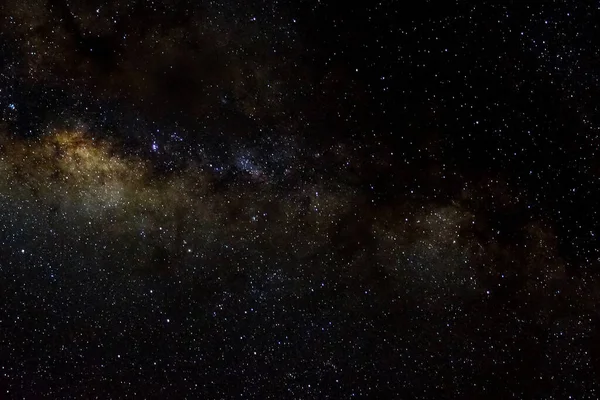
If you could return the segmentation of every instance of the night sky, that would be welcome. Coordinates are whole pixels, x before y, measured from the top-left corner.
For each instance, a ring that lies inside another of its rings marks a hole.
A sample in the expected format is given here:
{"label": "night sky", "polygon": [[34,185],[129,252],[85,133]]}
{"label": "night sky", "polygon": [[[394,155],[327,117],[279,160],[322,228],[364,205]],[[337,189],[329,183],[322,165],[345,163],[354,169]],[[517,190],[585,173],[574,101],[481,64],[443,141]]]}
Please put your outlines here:
{"label": "night sky", "polygon": [[495,398],[596,399],[600,396],[600,219],[597,209],[600,198],[600,9],[597,4],[572,0],[547,2],[427,1],[366,1],[356,5],[324,1],[68,0],[4,0],[0,5],[0,399],[140,398],[207,399]]}

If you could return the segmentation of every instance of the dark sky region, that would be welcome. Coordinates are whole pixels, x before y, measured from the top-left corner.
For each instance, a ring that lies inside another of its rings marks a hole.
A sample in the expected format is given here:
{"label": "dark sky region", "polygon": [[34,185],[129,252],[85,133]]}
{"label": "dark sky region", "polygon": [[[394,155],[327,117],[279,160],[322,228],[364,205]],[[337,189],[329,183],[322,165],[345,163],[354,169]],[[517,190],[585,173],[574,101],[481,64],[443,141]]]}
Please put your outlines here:
{"label": "dark sky region", "polygon": [[598,399],[600,378],[600,329],[599,179],[600,9],[595,4],[571,0],[546,2],[432,1],[399,2],[114,0],[4,0],[0,12],[0,398],[13,399],[235,399],[568,399]]}

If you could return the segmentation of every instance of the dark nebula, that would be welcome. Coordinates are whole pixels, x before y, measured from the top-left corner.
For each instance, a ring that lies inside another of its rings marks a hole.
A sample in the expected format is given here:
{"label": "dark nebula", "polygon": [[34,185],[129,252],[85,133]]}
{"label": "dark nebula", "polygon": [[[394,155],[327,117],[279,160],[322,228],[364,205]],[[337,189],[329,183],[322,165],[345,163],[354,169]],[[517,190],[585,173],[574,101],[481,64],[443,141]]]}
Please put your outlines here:
{"label": "dark nebula", "polygon": [[404,3],[391,1],[338,4],[322,1],[89,1],[5,0],[0,9],[0,399],[141,398],[205,399],[494,398],[597,399],[600,395],[600,330],[599,177],[600,114],[596,100],[600,85],[598,46],[600,9],[596,5],[574,1],[494,4],[473,1]]}

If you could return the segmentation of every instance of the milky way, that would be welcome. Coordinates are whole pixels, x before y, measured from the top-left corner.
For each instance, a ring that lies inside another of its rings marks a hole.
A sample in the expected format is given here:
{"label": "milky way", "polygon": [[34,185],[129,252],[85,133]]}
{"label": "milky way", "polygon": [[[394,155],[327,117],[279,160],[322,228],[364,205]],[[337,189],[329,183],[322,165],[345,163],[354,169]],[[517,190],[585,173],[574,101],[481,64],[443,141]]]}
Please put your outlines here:
{"label": "milky way", "polygon": [[0,8],[0,311],[0,389],[2,398],[565,398],[597,398],[600,357],[597,304],[600,299],[598,224],[597,108],[592,101],[597,90],[594,8],[573,3],[499,6],[462,3],[437,7],[427,2],[410,12],[392,1],[340,8],[317,1],[292,4],[257,2],[98,2],[7,1]]}

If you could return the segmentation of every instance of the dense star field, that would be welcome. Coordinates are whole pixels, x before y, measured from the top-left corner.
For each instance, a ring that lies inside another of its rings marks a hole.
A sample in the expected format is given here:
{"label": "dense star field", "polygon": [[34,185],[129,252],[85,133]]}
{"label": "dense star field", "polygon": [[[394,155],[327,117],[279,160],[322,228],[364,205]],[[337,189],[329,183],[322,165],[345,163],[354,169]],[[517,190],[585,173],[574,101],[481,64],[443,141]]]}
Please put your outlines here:
{"label": "dense star field", "polygon": [[238,1],[155,0],[90,1],[4,0],[0,12],[0,399],[136,398],[179,399],[515,398],[594,399],[600,397],[600,315],[599,180],[600,8],[590,3],[571,1],[494,4],[477,1],[390,1],[337,4],[325,1]]}

